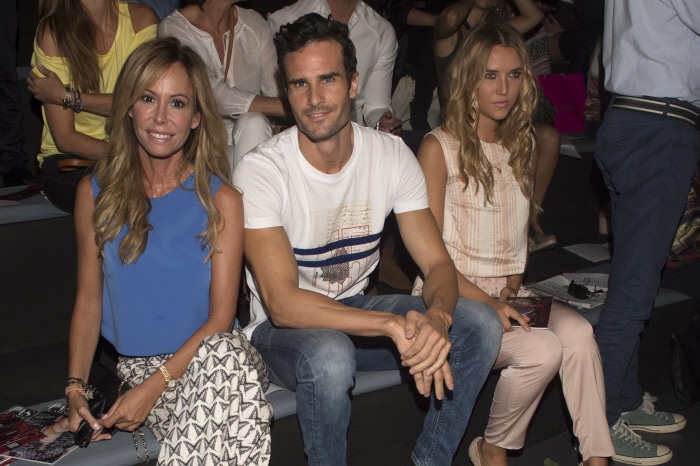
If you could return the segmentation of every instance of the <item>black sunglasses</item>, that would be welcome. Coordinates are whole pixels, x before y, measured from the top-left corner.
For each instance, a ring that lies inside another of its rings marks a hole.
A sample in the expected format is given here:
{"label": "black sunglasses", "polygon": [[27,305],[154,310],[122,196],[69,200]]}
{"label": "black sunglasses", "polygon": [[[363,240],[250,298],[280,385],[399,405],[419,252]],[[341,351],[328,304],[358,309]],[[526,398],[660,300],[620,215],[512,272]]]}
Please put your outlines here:
{"label": "black sunglasses", "polygon": [[595,290],[591,291],[585,285],[579,284],[578,285],[573,279],[568,286],[567,293],[575,298],[583,300],[588,299],[598,294],[603,293],[603,290]]}

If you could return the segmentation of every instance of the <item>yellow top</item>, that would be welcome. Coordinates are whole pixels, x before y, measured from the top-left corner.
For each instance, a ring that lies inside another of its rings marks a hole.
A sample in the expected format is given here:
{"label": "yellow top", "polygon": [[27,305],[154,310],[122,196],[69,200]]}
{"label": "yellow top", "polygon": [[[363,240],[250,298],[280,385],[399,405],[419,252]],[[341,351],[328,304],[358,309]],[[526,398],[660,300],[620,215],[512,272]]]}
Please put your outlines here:
{"label": "yellow top", "polygon": [[[99,64],[102,71],[102,81],[98,93],[112,93],[119,73],[130,53],[140,45],[155,38],[157,33],[157,25],[151,25],[136,33],[133,29],[128,4],[124,2],[119,2],[119,14],[117,30],[114,42],[110,50],[105,54],[98,57]],[[48,56],[38,46],[35,37],[34,46],[34,53],[32,59],[33,70],[38,76],[43,76],[36,67],[36,63],[40,62],[48,69],[56,73],[63,83],[70,85],[72,81],[72,76],[65,58]],[[105,125],[107,118],[84,111],[79,113],[73,113],[76,131],[100,140],[106,140]],[[42,106],[42,112],[44,123],[40,152],[38,156],[39,164],[43,163],[44,158],[59,152],[48,128],[45,112]]]}

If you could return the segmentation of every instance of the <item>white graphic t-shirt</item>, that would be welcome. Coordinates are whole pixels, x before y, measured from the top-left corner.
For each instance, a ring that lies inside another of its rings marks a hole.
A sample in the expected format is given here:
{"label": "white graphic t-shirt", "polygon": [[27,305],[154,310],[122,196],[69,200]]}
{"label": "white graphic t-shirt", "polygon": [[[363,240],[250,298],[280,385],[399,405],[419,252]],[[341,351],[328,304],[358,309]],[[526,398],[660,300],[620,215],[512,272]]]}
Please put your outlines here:
{"label": "white graphic t-shirt", "polygon": [[[396,214],[428,208],[427,192],[423,175],[417,160],[400,138],[354,124],[354,150],[347,164],[337,174],[326,174],[316,170],[299,151],[297,127],[293,127],[263,143],[244,157],[235,170],[234,183],[244,194],[245,229],[259,229],[283,226],[292,246],[299,269],[299,286],[338,300],[362,293],[367,284],[368,278],[379,262],[379,244],[387,215],[393,210]],[[254,278],[247,268],[246,273],[251,293],[251,321],[245,332],[249,337],[255,326],[267,318],[267,313],[260,299]]]}

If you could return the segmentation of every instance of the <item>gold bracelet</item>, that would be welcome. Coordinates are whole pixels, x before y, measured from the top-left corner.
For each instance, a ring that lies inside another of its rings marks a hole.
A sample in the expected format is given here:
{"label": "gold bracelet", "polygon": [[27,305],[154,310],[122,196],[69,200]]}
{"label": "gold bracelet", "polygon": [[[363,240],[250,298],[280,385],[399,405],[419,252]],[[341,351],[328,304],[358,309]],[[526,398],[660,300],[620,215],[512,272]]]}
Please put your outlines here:
{"label": "gold bracelet", "polygon": [[160,365],[159,369],[162,374],[165,381],[166,387],[167,388],[171,388],[175,387],[176,383],[176,381],[168,371],[167,369],[164,365]]}
{"label": "gold bracelet", "polygon": [[85,396],[85,392],[83,386],[70,386],[66,387],[64,392],[66,396],[67,396],[69,392],[76,391],[78,391],[81,395]]}

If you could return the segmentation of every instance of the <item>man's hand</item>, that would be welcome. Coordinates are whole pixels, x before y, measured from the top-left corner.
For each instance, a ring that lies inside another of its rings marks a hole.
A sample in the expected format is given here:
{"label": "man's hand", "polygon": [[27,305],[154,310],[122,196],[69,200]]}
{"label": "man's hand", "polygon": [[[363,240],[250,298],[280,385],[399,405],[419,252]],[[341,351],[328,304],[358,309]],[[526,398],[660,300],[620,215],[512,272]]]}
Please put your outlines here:
{"label": "man's hand", "polygon": [[402,122],[397,118],[393,117],[392,112],[385,112],[382,116],[377,123],[376,128],[377,130],[397,135],[401,135],[402,126]]}
{"label": "man's hand", "polygon": [[512,331],[513,327],[510,318],[518,322],[524,330],[529,331],[530,329],[528,323],[530,319],[519,312],[507,304],[506,303],[506,298],[517,296],[517,291],[507,287],[504,287],[500,293],[499,300],[493,300],[488,303],[496,312],[503,324],[504,333],[507,332]]}
{"label": "man's hand", "polygon": [[406,316],[406,324],[404,328],[404,337],[411,345],[406,349],[399,347],[403,365],[410,368],[410,372],[414,377],[418,391],[428,397],[434,385],[436,397],[442,400],[445,386],[450,390],[454,389],[454,382],[449,364],[447,360],[451,347],[448,331],[451,323],[445,314],[428,311],[425,315],[415,311],[409,311]]}
{"label": "man's hand", "polygon": [[61,81],[59,77],[53,72],[47,69],[39,62],[36,68],[46,77],[42,78],[34,72],[30,72],[27,81],[29,91],[33,93],[36,99],[42,102],[57,105],[62,105],[62,102],[66,95],[65,85]]}

